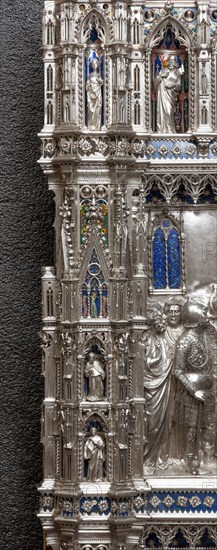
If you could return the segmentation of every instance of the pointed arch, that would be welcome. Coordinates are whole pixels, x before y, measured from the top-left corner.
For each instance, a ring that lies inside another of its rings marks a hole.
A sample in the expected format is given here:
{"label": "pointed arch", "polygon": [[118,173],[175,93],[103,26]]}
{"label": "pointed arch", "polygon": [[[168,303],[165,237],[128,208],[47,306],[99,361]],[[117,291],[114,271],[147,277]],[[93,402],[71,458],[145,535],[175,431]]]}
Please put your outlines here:
{"label": "pointed arch", "polygon": [[107,318],[108,314],[108,285],[104,277],[97,254],[95,248],[93,248],[91,256],[82,286],[82,309],[81,313],[84,318],[89,318],[95,319],[100,317]]}
{"label": "pointed arch", "polygon": [[53,69],[50,63],[47,68],[47,90],[48,92],[52,92],[53,90]]}
{"label": "pointed arch", "polygon": [[69,40],[69,18],[68,14],[66,14],[64,20],[64,38],[66,42]]}
{"label": "pointed arch", "polygon": [[[109,37],[110,31],[109,33],[108,17],[104,17],[98,10],[94,8],[80,20],[80,25],[79,38],[81,43],[85,43],[91,39],[91,32],[95,28],[98,34],[98,38],[103,44],[107,42]],[[109,20],[110,24],[112,22]]]}
{"label": "pointed arch", "polygon": [[177,40],[183,45],[187,48],[191,47],[192,43],[192,38],[180,21],[179,21],[172,16],[168,14],[164,19],[157,23],[151,32],[147,39],[147,45],[151,48],[157,45],[159,41],[165,32],[167,27],[171,26]]}
{"label": "pointed arch", "polygon": [[47,23],[47,45],[53,45],[54,43],[54,28],[55,28],[53,23],[51,19],[49,19]]}
{"label": "pointed arch", "polygon": [[47,124],[53,124],[53,105],[51,101],[49,101],[47,105]]}
{"label": "pointed arch", "polygon": [[98,241],[97,236],[92,236],[81,270],[80,276],[81,284],[81,316],[84,318],[89,318],[93,319],[104,318],[104,319],[108,317],[108,282],[109,274],[107,265],[105,261],[101,246],[101,245]]}
{"label": "pointed arch", "polygon": [[140,92],[140,69],[137,63],[134,68],[134,91],[139,92]]}
{"label": "pointed arch", "polygon": [[138,20],[136,18],[133,22],[133,44],[139,44],[140,42],[140,25]]}
{"label": "pointed arch", "polygon": [[141,118],[140,115],[141,108],[140,110],[140,105],[138,101],[137,100],[134,106],[134,124],[136,125],[140,125],[141,121],[140,123]]}
{"label": "pointed arch", "polygon": [[80,273],[80,277],[79,277],[81,282],[84,282],[85,277],[88,266],[90,262],[91,256],[93,249],[95,249],[98,257],[102,272],[107,283],[108,279],[109,281],[110,274],[108,266],[106,262],[104,252],[98,237],[94,231],[92,234],[86,250],[85,257],[81,266]]}
{"label": "pointed arch", "polygon": [[86,432],[90,431],[91,427],[95,427],[98,428],[97,423],[97,421],[101,423],[103,429],[99,430],[101,431],[104,432],[102,431],[106,432],[108,425],[107,421],[106,420],[103,415],[99,411],[95,412],[91,411],[87,417],[85,421],[85,432]]}
{"label": "pointed arch", "polygon": [[95,336],[94,336],[90,334],[88,338],[85,340],[84,347],[84,352],[85,356],[89,354],[90,351],[93,346],[96,346],[100,352],[104,357],[105,353],[105,343],[103,340],[99,335]]}

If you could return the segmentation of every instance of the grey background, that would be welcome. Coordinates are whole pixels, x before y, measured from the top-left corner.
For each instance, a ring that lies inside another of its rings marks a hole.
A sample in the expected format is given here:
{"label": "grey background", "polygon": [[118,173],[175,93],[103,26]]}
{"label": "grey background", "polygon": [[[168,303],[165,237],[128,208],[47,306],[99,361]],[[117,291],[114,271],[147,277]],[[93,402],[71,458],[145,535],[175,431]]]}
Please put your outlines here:
{"label": "grey background", "polygon": [[42,479],[42,450],[40,444],[40,408],[43,395],[43,380],[41,374],[41,357],[40,344],[37,333],[41,325],[41,281],[41,266],[53,264],[52,252],[53,248],[53,201],[47,189],[47,184],[37,163],[40,153],[40,141],[36,138],[43,125],[43,67],[40,50],[41,38],[41,24],[43,0],[1,0],[0,11],[0,172],[0,306],[1,314],[0,371],[0,547],[5,550],[42,550],[42,533],[40,523],[36,516],[38,508],[37,485]]}

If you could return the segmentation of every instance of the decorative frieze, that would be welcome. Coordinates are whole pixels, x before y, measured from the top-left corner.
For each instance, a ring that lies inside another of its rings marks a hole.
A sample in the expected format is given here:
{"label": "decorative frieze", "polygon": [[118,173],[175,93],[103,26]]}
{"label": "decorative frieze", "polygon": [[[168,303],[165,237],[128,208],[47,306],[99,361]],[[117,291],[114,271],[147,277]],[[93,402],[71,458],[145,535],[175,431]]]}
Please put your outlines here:
{"label": "decorative frieze", "polygon": [[[112,499],[108,496],[92,497],[81,496],[80,499],[67,496],[59,498],[58,503],[58,510],[62,517],[89,517],[93,516],[106,517],[129,517],[130,514],[139,515],[143,515],[145,511],[153,515],[161,513],[162,514],[175,512],[183,515],[192,513],[213,514],[217,513],[217,503],[215,491],[210,492],[208,496],[205,491],[165,491],[153,491],[149,490],[149,492],[143,493],[139,493],[130,498],[118,499]],[[54,507],[54,497],[52,493],[43,493],[41,503],[41,510],[47,512],[52,512]]]}

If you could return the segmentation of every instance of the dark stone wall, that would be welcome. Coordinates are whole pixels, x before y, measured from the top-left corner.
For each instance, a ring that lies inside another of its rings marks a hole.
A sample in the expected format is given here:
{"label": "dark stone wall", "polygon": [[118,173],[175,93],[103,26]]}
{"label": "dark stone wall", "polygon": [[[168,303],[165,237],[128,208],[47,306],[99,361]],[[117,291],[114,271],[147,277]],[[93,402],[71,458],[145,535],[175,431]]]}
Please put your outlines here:
{"label": "dark stone wall", "polygon": [[0,137],[0,287],[1,335],[0,356],[0,412],[0,547],[5,550],[42,550],[42,531],[37,515],[39,500],[37,488],[42,478],[42,450],[40,444],[40,409],[43,396],[43,380],[41,374],[41,353],[39,340],[37,333],[41,326],[41,266],[46,265],[53,265],[53,202],[47,188],[47,183],[37,162],[40,155],[40,142],[36,136],[43,126],[43,68],[40,49],[43,0],[1,0],[0,13]]}

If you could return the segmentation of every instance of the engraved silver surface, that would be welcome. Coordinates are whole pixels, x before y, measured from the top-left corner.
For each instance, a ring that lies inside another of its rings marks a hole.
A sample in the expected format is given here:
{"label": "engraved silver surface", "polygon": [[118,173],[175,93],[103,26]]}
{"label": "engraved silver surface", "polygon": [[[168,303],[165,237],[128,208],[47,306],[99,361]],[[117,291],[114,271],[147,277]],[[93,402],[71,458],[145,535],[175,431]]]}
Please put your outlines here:
{"label": "engraved silver surface", "polygon": [[[217,30],[214,5],[207,2],[149,2],[148,7],[135,3],[63,2],[45,0],[43,19],[43,55],[45,75],[45,120],[40,136],[42,145],[40,163],[55,198],[55,266],[42,268],[42,303],[43,329],[40,333],[42,353],[42,373],[45,379],[45,393],[41,415],[41,439],[44,449],[44,480],[40,488],[41,504],[39,514],[44,530],[47,550],[138,550],[149,547],[206,547],[217,544],[216,522],[216,500],[217,300],[217,192],[216,169],[217,144],[216,93],[216,58]],[[172,37],[172,49],[168,37]]]}

